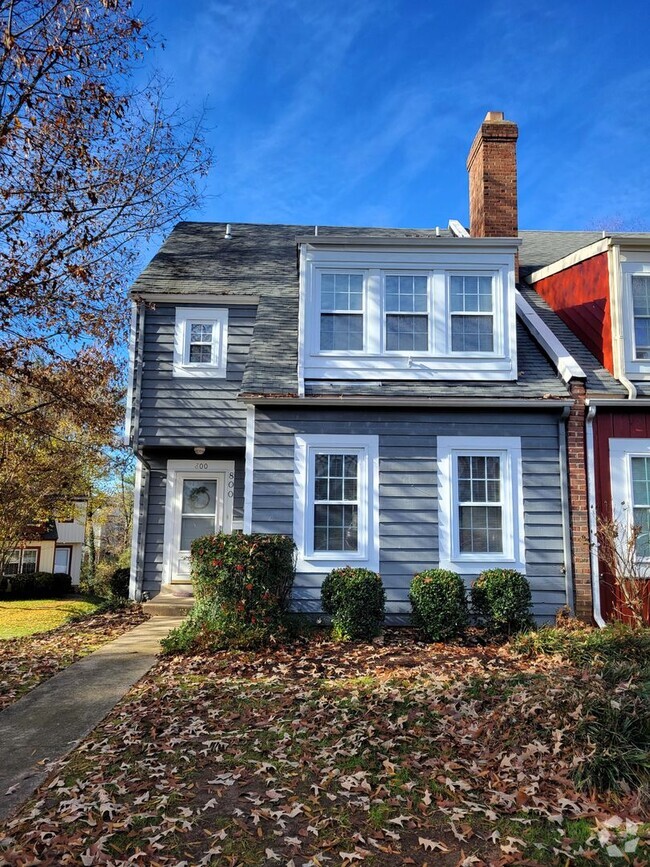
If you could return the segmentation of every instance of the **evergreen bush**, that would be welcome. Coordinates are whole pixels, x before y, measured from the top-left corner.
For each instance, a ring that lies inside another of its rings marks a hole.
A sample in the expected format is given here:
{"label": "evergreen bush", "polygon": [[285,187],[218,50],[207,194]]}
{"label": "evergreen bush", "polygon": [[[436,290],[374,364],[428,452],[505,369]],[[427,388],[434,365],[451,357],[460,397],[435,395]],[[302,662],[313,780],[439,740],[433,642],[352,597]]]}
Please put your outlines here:
{"label": "evergreen bush", "polygon": [[112,572],[109,581],[110,596],[115,599],[128,599],[129,594],[130,568],[126,567],[119,567]]}
{"label": "evergreen bush", "polygon": [[166,653],[257,647],[289,638],[293,635],[292,619],[287,612],[294,578],[294,543],[290,538],[278,535],[237,533],[219,534],[194,539],[191,549],[191,571],[196,603],[186,621],[169,635],[162,646]]}
{"label": "evergreen bush", "polygon": [[484,571],[478,576],[471,589],[471,601],[474,612],[485,624],[492,634],[507,636],[530,629],[533,622],[530,612],[531,604],[531,593],[529,584],[524,575],[515,570],[498,568]]}
{"label": "evergreen bush", "polygon": [[347,566],[333,571],[326,576],[321,589],[321,599],[324,611],[332,617],[333,634],[336,639],[371,639],[380,633],[385,618],[385,593],[380,576],[371,570]]}
{"label": "evergreen bush", "polygon": [[468,623],[468,612],[466,596],[463,580],[457,573],[442,569],[430,569],[415,575],[410,585],[409,596],[413,612],[412,620],[415,626],[419,627],[430,641],[443,641],[457,636],[463,632]]}

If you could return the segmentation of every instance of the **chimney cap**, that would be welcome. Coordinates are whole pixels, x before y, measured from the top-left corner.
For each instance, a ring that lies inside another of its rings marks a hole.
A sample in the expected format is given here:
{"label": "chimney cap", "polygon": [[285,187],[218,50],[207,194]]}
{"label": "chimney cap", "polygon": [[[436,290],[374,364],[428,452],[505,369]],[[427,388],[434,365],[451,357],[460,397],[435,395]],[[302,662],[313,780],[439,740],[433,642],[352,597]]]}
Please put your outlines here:
{"label": "chimney cap", "polygon": [[500,111],[488,111],[485,117],[484,122],[495,122],[504,121],[505,117],[504,112]]}

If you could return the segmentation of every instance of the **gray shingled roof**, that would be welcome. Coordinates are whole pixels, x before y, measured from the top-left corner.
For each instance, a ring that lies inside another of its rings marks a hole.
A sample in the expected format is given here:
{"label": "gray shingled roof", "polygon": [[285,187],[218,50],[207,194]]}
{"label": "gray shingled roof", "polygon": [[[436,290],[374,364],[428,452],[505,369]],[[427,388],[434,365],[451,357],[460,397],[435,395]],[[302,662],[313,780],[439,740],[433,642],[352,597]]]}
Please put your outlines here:
{"label": "gray shingled roof", "polygon": [[[143,297],[162,294],[259,296],[260,300],[247,364],[242,385],[242,393],[260,395],[293,395],[297,393],[298,280],[296,238],[314,234],[314,226],[294,225],[232,224],[231,239],[225,239],[226,223],[179,223],[132,287],[132,294]],[[484,397],[494,399],[494,395],[514,398],[567,397],[567,390],[543,351],[520,322],[518,328],[518,355],[520,378],[516,383],[494,382],[490,383],[425,381],[414,382],[328,381],[307,383],[306,390],[310,395],[358,394],[378,396]],[[530,270],[547,264],[601,237],[600,233],[521,232],[523,242],[520,260]],[[603,370],[551,310],[537,310],[586,371],[590,389],[619,394],[620,386]],[[363,237],[410,238],[435,238],[435,229],[404,229],[318,226],[318,236],[343,235]],[[447,230],[441,230],[443,237],[452,237]]]}
{"label": "gray shingled roof", "polygon": [[520,276],[526,277],[533,272],[565,257],[578,250],[596,242],[607,236],[617,239],[634,238],[645,235],[650,239],[650,233],[624,232],[603,233],[602,231],[564,231],[520,230],[519,236],[523,240],[519,251],[520,269]]}
{"label": "gray shingled roof", "polygon": [[602,365],[589,351],[578,338],[532,287],[522,285],[518,288],[525,299],[555,335],[584,371],[587,377],[586,386],[589,393],[593,396],[600,394],[623,397],[627,396],[627,391]]}

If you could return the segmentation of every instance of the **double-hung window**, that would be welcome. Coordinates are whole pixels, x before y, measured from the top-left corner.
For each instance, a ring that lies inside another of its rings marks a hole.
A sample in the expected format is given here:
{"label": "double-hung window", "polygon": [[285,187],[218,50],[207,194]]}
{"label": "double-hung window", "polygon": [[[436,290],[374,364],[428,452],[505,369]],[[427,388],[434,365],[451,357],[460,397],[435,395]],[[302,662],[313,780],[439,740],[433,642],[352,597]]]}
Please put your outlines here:
{"label": "double-hung window", "polygon": [[476,437],[450,437],[442,436],[437,439],[439,485],[439,553],[441,566],[454,569],[463,573],[474,573],[490,566],[500,565],[523,570],[525,566],[525,556],[523,532],[523,504],[521,474],[521,447],[519,438],[505,437],[486,438]]}
{"label": "double-hung window", "polygon": [[634,545],[637,558],[650,562],[650,439],[637,438],[613,438],[609,440],[612,501],[612,518],[621,529],[620,540],[624,557],[626,545],[632,542],[632,529],[634,528]]}
{"label": "double-hung window", "polygon": [[336,273],[328,272],[321,275],[320,347],[322,351],[360,351],[364,349],[364,278],[362,273]]}
{"label": "double-hung window", "polygon": [[451,274],[449,279],[450,287],[450,295],[449,310],[451,351],[465,354],[479,352],[491,353],[494,349],[494,304],[493,281],[492,276]]}
{"label": "double-hung window", "polygon": [[176,307],[173,374],[179,377],[205,377],[222,378],[226,376],[228,320],[228,309],[204,308],[190,308]]}
{"label": "double-hung window", "polygon": [[295,438],[294,535],[299,554],[298,569],[327,571],[332,568],[349,564],[378,568],[377,461],[378,440],[376,436],[302,435]]}
{"label": "double-hung window", "polygon": [[22,549],[15,549],[10,555],[5,567],[5,574],[10,575],[16,575],[22,573],[35,573],[38,568],[38,562],[39,552],[37,548],[24,548]]}
{"label": "double-hung window", "polygon": [[639,261],[625,261],[621,262],[622,296],[622,321],[624,332],[623,346],[626,372],[629,376],[648,379],[650,372],[650,255],[638,253]]}
{"label": "double-hung window", "polygon": [[650,360],[650,274],[632,274],[630,278],[634,325],[634,338],[635,360]]}
{"label": "double-hung window", "polygon": [[425,275],[405,275],[387,274],[384,279],[385,351],[425,353],[429,352],[429,278]]}

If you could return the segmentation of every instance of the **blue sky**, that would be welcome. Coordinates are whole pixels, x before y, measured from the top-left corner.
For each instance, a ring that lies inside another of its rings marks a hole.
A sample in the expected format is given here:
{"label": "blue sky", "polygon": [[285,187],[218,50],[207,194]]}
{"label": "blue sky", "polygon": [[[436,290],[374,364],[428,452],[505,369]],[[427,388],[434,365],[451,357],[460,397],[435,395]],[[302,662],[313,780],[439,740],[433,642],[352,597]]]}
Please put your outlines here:
{"label": "blue sky", "polygon": [[193,111],[207,104],[208,138],[216,159],[207,184],[205,205],[191,218],[218,221],[427,227],[468,220],[466,154],[486,110],[501,110],[519,125],[519,211],[521,228],[573,229],[613,227],[650,230],[650,9],[646,2],[541,2],[493,0],[460,3],[384,0],[142,0],[141,13],[165,39],[166,47],[150,60],[174,81],[172,95]]}

